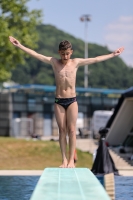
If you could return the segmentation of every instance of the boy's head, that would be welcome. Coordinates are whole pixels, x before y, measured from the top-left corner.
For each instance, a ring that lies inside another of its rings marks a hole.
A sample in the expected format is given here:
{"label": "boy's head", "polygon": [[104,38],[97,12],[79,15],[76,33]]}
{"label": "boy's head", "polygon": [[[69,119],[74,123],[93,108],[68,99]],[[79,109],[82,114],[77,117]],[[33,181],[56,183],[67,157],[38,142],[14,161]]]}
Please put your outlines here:
{"label": "boy's head", "polygon": [[64,50],[71,49],[72,51],[72,46],[70,42],[66,40],[62,40],[64,41],[60,42],[59,47],[59,51]]}
{"label": "boy's head", "polygon": [[62,61],[65,62],[69,60],[73,52],[71,43],[69,41],[65,40],[63,40],[59,45],[59,53]]}

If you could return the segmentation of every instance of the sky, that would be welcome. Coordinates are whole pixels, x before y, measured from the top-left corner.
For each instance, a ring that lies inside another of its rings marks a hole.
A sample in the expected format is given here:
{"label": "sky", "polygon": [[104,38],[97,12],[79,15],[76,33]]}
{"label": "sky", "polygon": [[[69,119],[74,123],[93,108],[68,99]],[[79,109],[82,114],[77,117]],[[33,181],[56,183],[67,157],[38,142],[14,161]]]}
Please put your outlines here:
{"label": "sky", "polygon": [[124,46],[125,50],[120,56],[124,61],[129,66],[133,67],[133,0],[30,0],[27,4],[29,10],[36,9],[41,9],[43,12],[43,24],[50,24],[61,30],[62,30],[72,35],[77,38],[85,40],[85,22],[81,22],[80,17],[85,14],[91,15],[90,16],[91,21],[88,22],[87,39],[88,43],[95,43],[104,46],[108,46],[109,50],[113,51],[118,48]]}

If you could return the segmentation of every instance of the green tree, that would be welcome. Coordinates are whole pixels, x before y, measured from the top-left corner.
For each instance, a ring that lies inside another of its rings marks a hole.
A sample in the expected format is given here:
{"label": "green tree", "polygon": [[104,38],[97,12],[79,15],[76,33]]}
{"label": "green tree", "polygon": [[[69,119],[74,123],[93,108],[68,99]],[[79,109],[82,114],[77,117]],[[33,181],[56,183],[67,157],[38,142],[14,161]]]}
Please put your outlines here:
{"label": "green tree", "polygon": [[12,68],[13,68],[18,64],[24,64],[25,60],[23,54],[24,56],[24,52],[16,48],[15,49],[13,45],[11,45],[8,39],[9,35],[11,35],[17,38],[25,45],[31,48],[35,48],[37,47],[38,35],[36,29],[36,24],[40,24],[41,20],[42,14],[41,10],[35,10],[29,11],[26,5],[26,3],[30,0],[0,0],[0,29],[1,27],[0,36],[0,82],[1,82],[10,78],[11,74],[10,72]]}

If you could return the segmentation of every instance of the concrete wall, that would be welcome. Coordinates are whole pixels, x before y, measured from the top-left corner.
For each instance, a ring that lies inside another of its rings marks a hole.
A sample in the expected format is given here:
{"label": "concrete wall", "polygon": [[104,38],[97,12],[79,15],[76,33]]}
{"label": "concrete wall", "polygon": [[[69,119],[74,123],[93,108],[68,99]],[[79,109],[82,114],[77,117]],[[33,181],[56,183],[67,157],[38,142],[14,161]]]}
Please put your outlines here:
{"label": "concrete wall", "polygon": [[12,118],[12,95],[9,93],[3,93],[1,94],[0,92],[0,136],[8,136],[10,135],[11,127],[11,123],[10,119]]}

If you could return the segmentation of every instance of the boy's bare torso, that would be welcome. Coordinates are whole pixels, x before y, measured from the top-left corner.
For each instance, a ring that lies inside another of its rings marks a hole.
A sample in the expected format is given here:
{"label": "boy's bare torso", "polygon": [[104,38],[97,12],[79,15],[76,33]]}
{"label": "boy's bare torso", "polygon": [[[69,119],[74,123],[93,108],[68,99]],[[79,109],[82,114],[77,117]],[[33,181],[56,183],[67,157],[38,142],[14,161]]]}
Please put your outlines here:
{"label": "boy's bare torso", "polygon": [[71,59],[65,64],[62,63],[61,60],[60,60],[53,58],[52,59],[52,65],[55,77],[56,85],[56,97],[59,98],[68,98],[75,97],[76,95],[75,86],[76,80],[77,64],[76,59]]}

